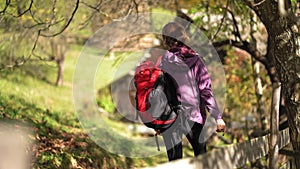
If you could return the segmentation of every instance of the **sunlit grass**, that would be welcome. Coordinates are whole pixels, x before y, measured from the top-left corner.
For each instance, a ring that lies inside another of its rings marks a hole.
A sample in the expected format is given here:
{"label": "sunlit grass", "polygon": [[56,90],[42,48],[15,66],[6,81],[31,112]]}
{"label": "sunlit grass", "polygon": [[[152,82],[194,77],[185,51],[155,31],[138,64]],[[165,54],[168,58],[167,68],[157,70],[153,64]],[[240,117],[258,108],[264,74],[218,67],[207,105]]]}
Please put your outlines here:
{"label": "sunlit grass", "polygon": [[[57,69],[54,63],[44,62],[40,62],[30,63],[22,67],[12,70],[1,72],[0,77],[0,119],[8,115],[10,119],[24,120],[33,123],[39,130],[39,136],[56,137],[49,134],[49,130],[71,133],[87,132],[80,124],[74,108],[72,90],[73,76],[77,59],[80,53],[81,47],[75,45],[67,54],[65,64],[64,85],[59,87],[54,85],[56,78],[56,73]],[[110,83],[110,78],[115,77],[112,80],[118,79],[128,73],[135,65],[137,61],[141,56],[140,52],[130,53],[127,52],[123,53],[121,52],[116,55],[114,60],[104,59],[102,63],[104,67],[101,66],[101,73],[97,74],[95,84],[100,84],[96,82],[105,80],[106,84]],[[94,161],[93,157],[105,152],[98,152],[96,147],[89,154],[82,157],[81,151],[69,154],[71,150],[67,150],[60,154],[54,154],[50,152],[43,152],[40,157],[39,164],[52,163],[48,166],[62,166],[65,158],[70,159],[74,158],[89,161]],[[124,162],[128,165],[135,166],[145,166],[154,165],[158,163],[167,161],[165,152],[157,156],[145,158],[133,158],[134,163],[130,164],[124,157],[112,156],[108,154],[101,157],[106,159],[115,158],[123,162],[115,162],[116,167],[124,168]],[[122,134],[127,132],[128,124],[109,119],[105,120],[117,135],[124,136]],[[135,151],[139,151],[143,147],[138,148],[130,147]],[[149,151],[156,151],[156,147],[150,147]],[[123,65],[122,69],[117,73],[119,65]],[[94,89],[97,90],[102,86],[99,86]],[[125,135],[130,138],[130,135]]]}

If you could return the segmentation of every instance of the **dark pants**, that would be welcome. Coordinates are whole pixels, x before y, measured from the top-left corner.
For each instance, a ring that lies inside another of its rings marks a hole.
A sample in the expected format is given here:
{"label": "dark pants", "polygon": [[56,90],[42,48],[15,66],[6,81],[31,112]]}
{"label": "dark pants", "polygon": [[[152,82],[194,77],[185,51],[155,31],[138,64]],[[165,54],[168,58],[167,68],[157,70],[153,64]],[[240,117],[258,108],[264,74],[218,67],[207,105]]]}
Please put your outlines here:
{"label": "dark pants", "polygon": [[206,144],[199,141],[200,134],[202,130],[203,126],[202,124],[191,122],[189,122],[190,126],[191,127],[189,132],[184,133],[180,128],[180,126],[170,130],[168,130],[162,133],[162,134],[167,151],[169,161],[170,161],[182,158],[182,135],[185,134],[189,142],[191,143],[194,153],[195,156],[202,154],[206,152]]}

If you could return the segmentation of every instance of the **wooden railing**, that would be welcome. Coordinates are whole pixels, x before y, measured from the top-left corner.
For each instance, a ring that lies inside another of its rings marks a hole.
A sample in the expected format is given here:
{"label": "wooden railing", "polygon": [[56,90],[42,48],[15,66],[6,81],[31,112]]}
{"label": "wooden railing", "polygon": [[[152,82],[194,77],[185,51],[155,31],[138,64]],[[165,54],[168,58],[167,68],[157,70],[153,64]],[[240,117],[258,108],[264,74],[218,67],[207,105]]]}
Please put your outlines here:
{"label": "wooden railing", "polygon": [[[229,169],[238,168],[244,166],[249,162],[254,162],[254,161],[263,157],[267,155],[269,150],[269,144],[270,134],[265,136],[259,137],[251,140],[240,143],[225,146],[221,148],[215,149],[203,155],[201,155],[195,158],[187,158],[164,164],[161,164],[155,167],[146,169],[175,169],[179,168],[186,169]],[[279,149],[281,149],[290,143],[289,129],[281,130],[278,137],[278,145]]]}

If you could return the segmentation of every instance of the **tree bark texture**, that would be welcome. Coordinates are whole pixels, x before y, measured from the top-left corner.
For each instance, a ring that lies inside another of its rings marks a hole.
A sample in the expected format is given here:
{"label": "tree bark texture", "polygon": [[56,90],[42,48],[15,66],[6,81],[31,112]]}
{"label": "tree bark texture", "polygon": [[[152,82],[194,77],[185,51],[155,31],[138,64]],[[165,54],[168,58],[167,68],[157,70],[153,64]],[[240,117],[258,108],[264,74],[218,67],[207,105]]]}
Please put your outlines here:
{"label": "tree bark texture", "polygon": [[[280,15],[278,6],[278,2],[274,0],[266,0],[258,5],[252,5],[247,3],[256,13],[260,19],[264,24],[267,30],[268,34],[268,47],[267,56],[273,63],[275,67],[279,78],[278,81],[281,82],[281,86],[282,94],[281,99],[286,109],[290,131],[290,137],[293,147],[294,151],[300,152],[300,45],[299,33],[296,16],[291,12],[289,12],[285,17]],[[300,168],[300,157],[296,156],[295,159],[296,164],[296,168]],[[292,11],[290,6],[286,5],[285,8],[288,11]],[[288,0],[286,4],[290,4]]]}

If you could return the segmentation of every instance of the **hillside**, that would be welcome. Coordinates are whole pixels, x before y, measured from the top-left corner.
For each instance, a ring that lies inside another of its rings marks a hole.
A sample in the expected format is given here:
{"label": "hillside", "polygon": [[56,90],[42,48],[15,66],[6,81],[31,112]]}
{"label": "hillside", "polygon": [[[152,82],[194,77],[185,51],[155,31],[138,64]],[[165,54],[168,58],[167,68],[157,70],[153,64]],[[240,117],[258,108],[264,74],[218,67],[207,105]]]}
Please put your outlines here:
{"label": "hillside", "polygon": [[[72,79],[76,61],[80,48],[74,47],[68,54],[65,63],[65,74],[64,85],[60,87],[54,86],[56,69],[52,63],[32,62],[18,68],[1,72],[0,85],[0,108],[1,128],[5,129],[5,126],[12,126],[12,128],[25,124],[29,126],[27,135],[28,139],[37,143],[29,149],[34,152],[35,161],[30,164],[35,168],[132,168],[151,165],[167,160],[164,153],[163,158],[159,157],[146,158],[142,159],[132,159],[116,155],[106,151],[96,144],[85,132],[79,122],[74,108],[72,94]],[[117,126],[123,126],[118,128],[126,128],[121,123],[116,121],[110,121],[111,124]]]}

